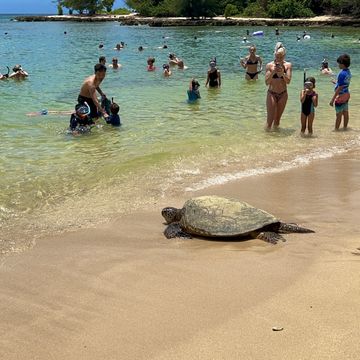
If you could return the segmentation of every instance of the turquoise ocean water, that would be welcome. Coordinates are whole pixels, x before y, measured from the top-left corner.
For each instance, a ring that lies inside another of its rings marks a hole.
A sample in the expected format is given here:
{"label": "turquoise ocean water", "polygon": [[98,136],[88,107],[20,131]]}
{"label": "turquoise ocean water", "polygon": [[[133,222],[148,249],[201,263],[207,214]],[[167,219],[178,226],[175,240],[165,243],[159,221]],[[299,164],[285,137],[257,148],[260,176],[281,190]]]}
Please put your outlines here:
{"label": "turquoise ocean water", "polygon": [[[125,27],[116,22],[94,24],[61,22],[25,23],[10,21],[10,16],[0,16],[0,71],[19,62],[31,75],[26,81],[0,81],[1,101],[0,128],[0,246],[3,252],[19,251],[30,246],[36,237],[96,225],[122,213],[154,205],[159,198],[182,194],[190,197],[193,191],[238,178],[285,170],[359,147],[360,71],[360,43],[355,42],[360,36],[360,29],[337,27],[308,28],[312,40],[297,42],[296,37],[304,28],[281,28],[281,35],[277,38],[272,27],[248,28],[252,31],[264,30],[264,37],[249,38],[256,46],[265,63],[271,61],[275,42],[280,39],[287,48],[287,58],[294,66],[293,78],[289,88],[289,101],[281,122],[280,132],[264,132],[266,88],[263,75],[255,82],[246,82],[238,58],[247,55],[247,45],[241,42],[247,27],[177,27],[173,28]],[[102,86],[104,92],[120,104],[123,126],[119,129],[104,126],[93,130],[90,135],[74,137],[66,133],[70,116],[56,115],[29,117],[25,113],[46,109],[63,111],[73,110],[82,80],[93,72],[93,67],[100,55],[105,55],[109,64],[114,55],[123,66],[118,72],[109,68]],[[328,58],[331,69],[337,71],[336,58],[345,51],[351,55],[353,80],[351,84],[350,131],[336,133],[332,131],[334,126],[334,109],[328,105],[334,90],[328,76],[320,76],[319,69],[323,57]],[[299,95],[302,85],[304,67],[308,75],[316,76],[319,102],[315,117],[313,138],[299,137],[300,109]],[[209,59],[216,55],[224,86],[220,90],[208,89],[204,87]],[[174,70],[171,78],[162,78],[161,67],[170,52],[174,52],[185,60],[188,70]],[[194,76],[199,80],[202,99],[197,104],[188,104],[186,92],[190,79]],[[150,74],[146,70],[147,56],[155,56],[158,71]],[[122,40],[128,46],[119,52],[112,48]],[[140,44],[146,48],[141,54],[137,49]],[[97,49],[100,42],[104,42],[104,50]],[[165,40],[169,49],[160,49]]]}

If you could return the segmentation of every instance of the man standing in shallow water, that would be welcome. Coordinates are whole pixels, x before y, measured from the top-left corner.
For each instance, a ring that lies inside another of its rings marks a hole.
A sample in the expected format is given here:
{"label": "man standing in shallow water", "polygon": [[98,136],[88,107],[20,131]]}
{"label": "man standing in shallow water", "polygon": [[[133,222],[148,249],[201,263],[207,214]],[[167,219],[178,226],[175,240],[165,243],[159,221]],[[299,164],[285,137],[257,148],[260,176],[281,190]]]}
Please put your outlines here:
{"label": "man standing in shallow water", "polygon": [[102,64],[96,64],[94,68],[95,74],[90,76],[85,79],[81,87],[79,96],[78,97],[78,103],[83,105],[86,101],[90,108],[90,118],[98,118],[101,114],[106,117],[108,116],[105,110],[101,106],[98,100],[96,94],[96,90],[103,98],[105,95],[100,88],[100,85],[106,75],[106,66]]}

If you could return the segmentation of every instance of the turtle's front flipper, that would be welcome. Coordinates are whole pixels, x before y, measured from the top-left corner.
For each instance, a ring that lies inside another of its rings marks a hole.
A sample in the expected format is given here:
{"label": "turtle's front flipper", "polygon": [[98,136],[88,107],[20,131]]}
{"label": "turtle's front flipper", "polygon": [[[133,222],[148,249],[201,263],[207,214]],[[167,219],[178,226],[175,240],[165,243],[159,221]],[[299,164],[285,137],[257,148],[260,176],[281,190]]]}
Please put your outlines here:
{"label": "turtle's front flipper", "polygon": [[262,232],[255,238],[263,240],[270,243],[275,244],[280,240],[284,242],[287,240],[279,234],[278,233],[265,231],[266,232]]}
{"label": "turtle's front flipper", "polygon": [[172,223],[168,225],[164,231],[164,233],[165,237],[169,239],[174,238],[186,238],[190,239],[192,238],[190,234],[187,233],[182,230],[179,223]]}
{"label": "turtle's front flipper", "polygon": [[279,232],[284,233],[314,233],[314,231],[313,230],[301,227],[294,223],[280,223],[280,225]]}

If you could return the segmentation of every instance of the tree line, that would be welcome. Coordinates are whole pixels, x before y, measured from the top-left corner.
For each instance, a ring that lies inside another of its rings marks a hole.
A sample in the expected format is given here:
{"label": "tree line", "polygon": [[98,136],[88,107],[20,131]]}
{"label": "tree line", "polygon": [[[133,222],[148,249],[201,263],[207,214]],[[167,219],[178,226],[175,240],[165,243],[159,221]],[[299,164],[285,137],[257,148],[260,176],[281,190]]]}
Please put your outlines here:
{"label": "tree line", "polygon": [[[142,16],[171,17],[189,17],[193,18],[208,17],[212,17],[218,15],[225,15],[225,17],[235,16],[254,17],[286,18],[307,17],[311,17],[317,15],[345,15],[360,16],[360,0],[125,0],[126,5]],[[111,12],[114,4],[114,0],[57,0],[59,9],[66,8],[73,12],[94,14],[106,11]]]}

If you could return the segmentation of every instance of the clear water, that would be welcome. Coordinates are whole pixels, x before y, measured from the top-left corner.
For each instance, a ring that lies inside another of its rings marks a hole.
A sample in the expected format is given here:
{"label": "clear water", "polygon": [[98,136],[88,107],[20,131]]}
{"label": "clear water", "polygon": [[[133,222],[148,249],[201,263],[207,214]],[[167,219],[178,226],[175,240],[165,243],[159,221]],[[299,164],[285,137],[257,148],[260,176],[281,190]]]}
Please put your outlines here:
{"label": "clear water", "polygon": [[[0,131],[0,245],[3,252],[19,251],[31,245],[36,236],[96,225],[117,215],[141,207],[154,206],[158,199],[186,193],[191,197],[192,191],[238,178],[282,170],[359,147],[360,83],[357,79],[360,72],[360,44],[355,42],[360,36],[360,28],[310,28],[311,40],[298,42],[295,37],[305,29],[291,27],[282,29],[280,39],[287,48],[287,58],[294,66],[293,79],[289,87],[289,100],[278,132],[264,132],[266,88],[262,74],[257,82],[246,82],[238,58],[247,55],[246,45],[241,42],[247,30],[241,27],[184,27],[170,28],[124,27],[115,22],[93,24],[64,22],[24,23],[10,21],[3,15],[0,19],[0,71],[5,72],[4,66],[20,63],[31,75],[26,81],[0,81],[1,96]],[[88,135],[75,137],[65,133],[70,116],[56,115],[29,117],[25,113],[42,110],[73,110],[82,80],[91,73],[100,55],[106,55],[108,64],[115,55],[123,66],[118,72],[109,68],[102,90],[120,104],[123,125],[119,130],[105,125]],[[336,58],[345,51],[351,55],[353,80],[351,86],[350,131],[334,133],[334,110],[328,104],[334,91],[329,77],[320,76],[318,69],[324,56],[329,59],[330,67],[337,71]],[[319,102],[315,117],[313,138],[299,137],[300,109],[299,95],[305,67],[308,75],[316,76]],[[271,61],[276,38],[272,27],[258,28],[249,30],[264,30],[265,36],[252,39],[265,63]],[[223,87],[219,90],[204,88],[209,58],[216,56],[222,75]],[[170,78],[163,78],[160,70],[170,51],[184,58],[188,70],[174,70]],[[188,104],[186,92],[190,80],[194,76],[201,82],[201,99],[197,104]],[[158,71],[151,73],[146,71],[147,56],[155,56]],[[119,53],[112,48],[122,40],[128,46]],[[167,36],[168,49],[160,49],[164,41]],[[147,48],[141,54],[137,49],[139,44]],[[97,48],[101,41],[105,46],[103,50]]]}

